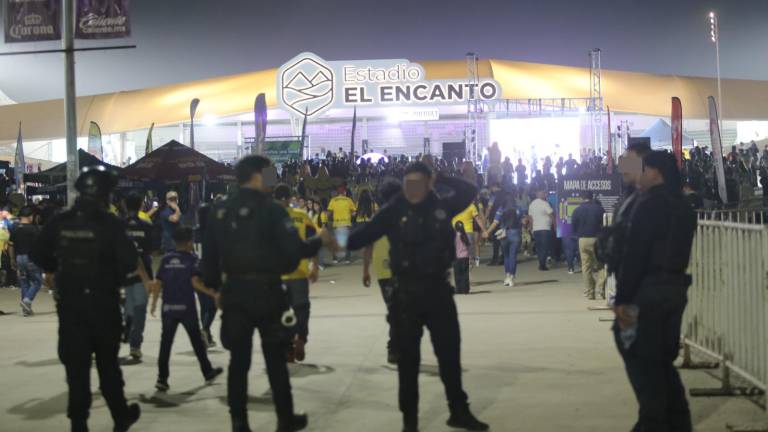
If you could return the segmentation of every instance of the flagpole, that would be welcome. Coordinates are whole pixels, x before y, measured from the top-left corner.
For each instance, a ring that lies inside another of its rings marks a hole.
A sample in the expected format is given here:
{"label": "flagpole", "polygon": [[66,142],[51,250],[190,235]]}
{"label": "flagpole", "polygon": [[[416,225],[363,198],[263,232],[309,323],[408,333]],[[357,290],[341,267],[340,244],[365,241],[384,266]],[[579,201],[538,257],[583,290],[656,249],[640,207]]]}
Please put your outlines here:
{"label": "flagpole", "polygon": [[63,35],[62,42],[65,58],[65,117],[67,164],[67,202],[69,206],[73,205],[77,194],[75,190],[75,182],[79,173],[79,167],[77,137],[77,123],[76,100],[74,42],[74,19],[73,0],[63,0]]}

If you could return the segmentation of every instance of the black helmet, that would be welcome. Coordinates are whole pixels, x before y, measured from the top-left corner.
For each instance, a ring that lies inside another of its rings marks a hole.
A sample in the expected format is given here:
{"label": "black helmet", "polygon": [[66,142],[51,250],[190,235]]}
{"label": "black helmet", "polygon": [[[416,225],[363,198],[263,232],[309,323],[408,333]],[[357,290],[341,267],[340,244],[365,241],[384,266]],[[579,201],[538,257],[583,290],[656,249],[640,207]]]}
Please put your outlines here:
{"label": "black helmet", "polygon": [[76,190],[83,196],[87,196],[97,198],[106,198],[117,185],[118,181],[117,174],[113,171],[107,169],[103,166],[96,166],[86,167],[81,170],[81,173],[77,179],[75,185]]}

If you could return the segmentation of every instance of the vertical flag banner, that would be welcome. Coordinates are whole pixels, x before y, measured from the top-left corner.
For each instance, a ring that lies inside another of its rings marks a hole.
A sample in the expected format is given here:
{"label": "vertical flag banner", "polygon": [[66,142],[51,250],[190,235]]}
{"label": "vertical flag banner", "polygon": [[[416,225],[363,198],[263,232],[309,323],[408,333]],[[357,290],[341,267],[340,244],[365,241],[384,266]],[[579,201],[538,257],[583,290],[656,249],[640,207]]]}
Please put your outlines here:
{"label": "vertical flag banner", "polygon": [[611,127],[611,114],[610,109],[608,106],[607,109],[608,136],[607,157],[607,172],[609,175],[613,173],[614,166],[613,151],[613,133]]}
{"label": "vertical flag banner", "polygon": [[712,150],[718,185],[719,196],[724,204],[728,203],[727,189],[726,185],[721,139],[718,118],[717,105],[714,97],[708,96],[710,120],[710,131]]}
{"label": "vertical flag banner", "polygon": [[88,139],[88,152],[99,159],[99,160],[103,160],[103,156],[102,135],[100,128],[96,122],[90,122],[89,132]]}
{"label": "vertical flag banner", "polygon": [[61,0],[4,0],[4,4],[5,18],[4,16],[5,39],[7,43],[61,40]]}
{"label": "vertical flag banner", "polygon": [[306,129],[308,118],[308,109],[305,110],[305,111],[301,132],[301,149],[303,155],[303,153],[305,148],[306,134]]}
{"label": "vertical flag banner", "polygon": [[153,150],[153,144],[152,135],[155,123],[153,122],[150,127],[149,129],[145,147],[145,155],[151,153]]}
{"label": "vertical flag banner", "polygon": [[79,39],[105,39],[124,38],[130,36],[129,4],[129,0],[77,0],[75,37]]}
{"label": "vertical flag banner", "polygon": [[22,136],[21,123],[19,123],[19,127],[18,131],[16,152],[15,157],[15,164],[14,171],[17,190],[21,193],[21,188],[23,181],[23,176],[26,170],[26,165],[24,153]]}
{"label": "vertical flag banner", "polygon": [[683,155],[683,150],[682,111],[682,107],[680,99],[676,97],[672,97],[671,127],[672,135],[672,150],[677,162],[678,169],[682,169]]}
{"label": "vertical flag banner", "polygon": [[264,149],[264,144],[266,139],[267,117],[267,110],[266,97],[264,93],[258,94],[254,104],[255,128],[255,139],[254,146],[251,150],[252,153],[261,154]]}
{"label": "vertical flag banner", "polygon": [[194,98],[190,104],[190,117],[191,121],[190,128],[190,147],[195,150],[194,122],[194,120],[197,109],[200,102],[199,98]]}
{"label": "vertical flag banner", "polygon": [[350,157],[349,155],[351,165],[354,165],[355,161],[355,137],[357,120],[356,111],[356,106],[354,106],[353,111],[352,129],[351,134]]}

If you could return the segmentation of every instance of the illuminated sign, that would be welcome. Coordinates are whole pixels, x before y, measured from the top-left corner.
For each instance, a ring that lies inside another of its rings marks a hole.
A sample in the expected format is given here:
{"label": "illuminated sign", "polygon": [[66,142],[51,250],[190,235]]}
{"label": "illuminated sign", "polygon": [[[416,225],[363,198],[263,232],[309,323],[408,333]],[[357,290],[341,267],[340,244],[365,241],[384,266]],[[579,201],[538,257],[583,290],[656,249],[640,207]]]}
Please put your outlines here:
{"label": "illuminated sign", "polygon": [[354,106],[382,107],[393,106],[456,104],[474,99],[491,100],[499,98],[501,94],[501,87],[495,80],[483,79],[473,83],[471,79],[437,80],[426,80],[423,66],[404,59],[340,61],[328,62],[313,53],[303,53],[286,63],[278,71],[277,92],[281,106],[296,115],[312,117],[319,115],[331,108],[350,108]]}

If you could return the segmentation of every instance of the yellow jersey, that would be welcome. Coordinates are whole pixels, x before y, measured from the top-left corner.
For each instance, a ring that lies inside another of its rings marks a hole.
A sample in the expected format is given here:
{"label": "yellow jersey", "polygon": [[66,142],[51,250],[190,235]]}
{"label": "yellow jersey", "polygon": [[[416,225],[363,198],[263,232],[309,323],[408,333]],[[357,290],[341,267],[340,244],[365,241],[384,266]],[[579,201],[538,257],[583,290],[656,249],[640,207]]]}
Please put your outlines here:
{"label": "yellow jersey", "polygon": [[383,236],[373,244],[372,261],[374,269],[374,273],[377,280],[388,279],[392,278],[392,273],[390,267],[390,245],[387,237]]}
{"label": "yellow jersey", "polygon": [[[288,214],[295,226],[301,239],[306,241],[307,237],[307,229],[310,228],[317,230],[317,228],[310,218],[306,211],[292,208],[286,208]],[[282,280],[288,280],[307,279],[309,276],[309,259],[302,259],[297,268],[292,273],[282,276]]]}
{"label": "yellow jersey", "polygon": [[331,200],[328,206],[328,211],[333,213],[333,228],[342,227],[348,227],[352,225],[352,216],[356,209],[355,203],[348,197],[340,195],[331,199]]}
{"label": "yellow jersey", "polygon": [[139,211],[138,215],[139,219],[140,219],[151,224],[152,222],[152,220],[147,213],[143,211]]}
{"label": "yellow jersey", "polygon": [[475,217],[477,217],[479,214],[478,210],[475,204],[470,204],[470,206],[453,218],[452,223],[452,227],[455,227],[455,225],[458,221],[462,222],[464,226],[465,232],[470,233],[474,232],[473,222]]}

